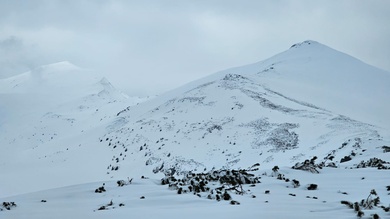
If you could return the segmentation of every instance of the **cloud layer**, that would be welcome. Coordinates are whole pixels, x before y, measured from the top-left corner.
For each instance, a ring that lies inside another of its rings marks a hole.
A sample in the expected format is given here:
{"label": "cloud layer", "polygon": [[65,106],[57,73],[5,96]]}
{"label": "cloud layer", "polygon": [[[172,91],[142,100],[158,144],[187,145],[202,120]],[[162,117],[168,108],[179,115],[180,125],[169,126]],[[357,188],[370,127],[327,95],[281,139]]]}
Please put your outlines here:
{"label": "cloud layer", "polygon": [[86,1],[37,0],[39,1],[1,1],[0,9],[0,77],[5,77],[47,63],[67,60],[83,67],[95,69],[106,76],[119,88],[133,95],[150,95],[163,92],[193,80],[230,67],[256,62],[288,49],[290,45],[308,39],[315,40],[356,57],[368,63],[390,71],[390,24],[390,2],[385,0],[369,1],[292,1],[282,0],[266,2],[260,1],[239,1],[227,0],[221,1],[102,1]]}

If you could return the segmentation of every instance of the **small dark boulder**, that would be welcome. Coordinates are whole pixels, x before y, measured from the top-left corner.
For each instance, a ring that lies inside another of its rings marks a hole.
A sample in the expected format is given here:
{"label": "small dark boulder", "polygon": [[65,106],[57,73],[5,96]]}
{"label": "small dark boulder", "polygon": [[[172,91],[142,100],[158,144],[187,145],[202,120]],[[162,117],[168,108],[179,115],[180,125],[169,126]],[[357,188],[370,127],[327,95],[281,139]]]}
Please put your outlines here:
{"label": "small dark boulder", "polygon": [[347,162],[353,159],[349,156],[345,156],[344,158],[341,158],[340,163]]}
{"label": "small dark boulder", "polygon": [[232,205],[240,205],[240,202],[233,200],[231,200],[230,203]]}
{"label": "small dark boulder", "polygon": [[297,180],[293,179],[292,182],[292,183],[295,189],[296,188],[300,186],[300,182]]}
{"label": "small dark boulder", "polygon": [[178,194],[182,194],[183,188],[180,187],[177,192]]}
{"label": "small dark boulder", "polygon": [[318,186],[317,184],[310,184],[307,189],[310,190],[317,190]]}
{"label": "small dark boulder", "polygon": [[230,200],[231,200],[231,198],[230,193],[229,195],[226,191],[223,195],[223,199],[227,201]]}
{"label": "small dark boulder", "polygon": [[347,206],[352,209],[354,208],[352,203],[351,202],[342,200],[341,203],[342,204]]}

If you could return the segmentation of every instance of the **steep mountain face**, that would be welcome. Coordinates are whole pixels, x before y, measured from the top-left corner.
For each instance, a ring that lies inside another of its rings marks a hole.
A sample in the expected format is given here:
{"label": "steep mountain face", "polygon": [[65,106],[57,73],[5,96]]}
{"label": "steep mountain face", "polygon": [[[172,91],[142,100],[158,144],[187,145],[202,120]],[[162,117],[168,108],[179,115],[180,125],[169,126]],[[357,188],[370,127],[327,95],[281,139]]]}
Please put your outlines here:
{"label": "steep mountain face", "polygon": [[[386,156],[379,147],[388,140],[389,116],[385,109],[389,106],[388,97],[390,90],[390,74],[365,64],[349,56],[313,41],[306,41],[293,45],[290,49],[267,60],[250,65],[221,71],[211,76],[189,84],[136,107],[130,107],[118,113],[118,117],[110,126],[109,133],[100,137],[100,143],[110,148],[113,153],[112,161],[107,166],[107,174],[118,177],[137,171],[148,171],[168,173],[188,171],[205,171],[217,168],[244,168],[256,163],[262,164],[265,168],[276,165],[292,166],[297,162],[316,156],[322,161],[329,162],[328,157],[333,156],[333,164],[351,166],[374,154],[379,157]],[[352,161],[346,163],[341,161],[346,156],[352,156]]]}

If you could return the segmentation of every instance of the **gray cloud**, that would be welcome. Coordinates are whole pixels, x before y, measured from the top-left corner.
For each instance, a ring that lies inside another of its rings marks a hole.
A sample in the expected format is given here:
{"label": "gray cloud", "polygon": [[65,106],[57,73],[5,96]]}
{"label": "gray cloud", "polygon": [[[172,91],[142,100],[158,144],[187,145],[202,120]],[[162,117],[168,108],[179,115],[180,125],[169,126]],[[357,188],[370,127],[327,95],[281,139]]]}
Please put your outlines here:
{"label": "gray cloud", "polygon": [[[279,0],[270,2],[256,1],[235,1],[231,0],[217,1],[90,1],[84,0],[78,1],[39,0],[37,1],[1,1],[0,6],[0,58],[4,57],[0,71],[0,75],[10,75],[8,66],[25,66],[37,66],[45,63],[66,60],[81,66],[96,69],[107,76],[117,87],[132,94],[141,95],[159,93],[223,69],[258,61],[285,50],[292,44],[308,39],[313,39],[354,56],[368,63],[390,71],[390,28],[388,24],[390,3],[384,0],[370,1],[285,1]],[[11,36],[15,36],[14,50],[6,49]]]}
{"label": "gray cloud", "polygon": [[41,51],[40,53],[38,48],[33,46],[26,46],[23,42],[23,40],[19,38],[14,36],[10,36],[10,37],[0,40],[0,78],[4,78],[27,71],[33,68],[37,65],[41,65],[49,62],[49,58],[48,60]]}

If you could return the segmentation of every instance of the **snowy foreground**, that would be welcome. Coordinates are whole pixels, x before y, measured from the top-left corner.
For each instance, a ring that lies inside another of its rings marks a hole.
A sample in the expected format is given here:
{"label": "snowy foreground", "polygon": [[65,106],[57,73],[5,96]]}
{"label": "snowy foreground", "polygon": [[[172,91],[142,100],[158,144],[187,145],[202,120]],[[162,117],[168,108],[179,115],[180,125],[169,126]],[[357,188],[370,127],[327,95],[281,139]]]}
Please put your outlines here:
{"label": "snowy foreground", "polygon": [[305,41],[294,45],[289,49],[266,60],[245,66],[225,70],[186,85],[154,98],[129,97],[116,89],[106,78],[99,77],[92,71],[79,68],[68,62],[50,64],[10,78],[0,80],[0,218],[26,218],[30,219],[53,218],[214,218],[390,218],[390,119],[389,115],[390,73],[366,64],[354,58],[314,41]]}
{"label": "snowy foreground", "polygon": [[[261,175],[261,182],[254,187],[244,186],[245,193],[241,195],[232,193],[232,199],[239,202],[239,205],[231,205],[229,201],[216,201],[190,194],[184,194],[178,195],[177,192],[161,185],[159,179],[148,179],[134,178],[131,184],[118,188],[116,181],[110,181],[91,183],[48,190],[1,199],[15,202],[18,206],[6,212],[1,212],[2,218],[124,218],[132,217],[143,218],[236,218],[244,217],[271,218],[357,218],[355,211],[340,203],[343,200],[354,202],[367,198],[371,190],[375,189],[382,203],[390,203],[390,191],[386,191],[386,187],[390,184],[390,175],[388,171],[369,169],[356,169],[352,170],[328,168],[323,169],[320,174],[315,174],[298,170],[292,170],[288,168],[282,168],[279,172],[292,179],[300,180],[300,187],[294,188],[291,182],[282,181],[272,176],[272,171],[264,171],[267,175]],[[371,218],[371,214],[377,214],[382,218],[390,218],[390,212],[386,212],[377,206],[370,210],[363,209],[364,218]],[[106,192],[99,193],[93,191],[104,183]],[[317,190],[307,190],[307,184],[318,184]],[[113,205],[104,210],[97,210],[102,206],[106,206],[112,201]],[[269,190],[269,194],[265,194],[265,190]]]}

